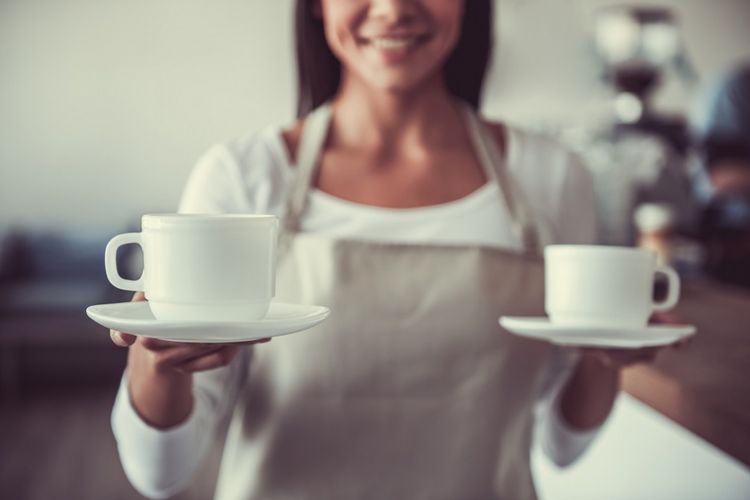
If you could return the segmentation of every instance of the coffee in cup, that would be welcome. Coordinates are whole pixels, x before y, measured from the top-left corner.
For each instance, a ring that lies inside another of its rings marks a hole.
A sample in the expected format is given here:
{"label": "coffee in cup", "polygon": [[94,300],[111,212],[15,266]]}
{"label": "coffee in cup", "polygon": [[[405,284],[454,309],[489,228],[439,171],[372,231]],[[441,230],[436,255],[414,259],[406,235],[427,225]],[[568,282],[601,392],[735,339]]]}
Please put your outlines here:
{"label": "coffee in cup", "polygon": [[[657,256],[652,250],[626,247],[575,245],[552,245],[545,248],[545,308],[552,323],[564,325],[577,325],[586,327],[611,326],[639,328],[645,326],[653,311],[664,311],[675,307],[679,297],[680,282],[678,274],[670,267],[657,264]],[[657,275],[664,275],[668,284],[666,298],[658,302],[653,300],[654,281]]]}
{"label": "coffee in cup", "polygon": [[[219,215],[153,214],[142,216],[142,232],[121,234],[111,239],[105,250],[105,266],[108,279],[116,287],[124,290],[144,291],[153,315],[160,320],[195,321],[223,321],[236,322],[256,320],[265,316],[275,292],[275,267],[278,218],[270,215],[223,214]],[[117,248],[127,244],[139,244],[143,251],[143,273],[138,280],[123,279],[117,268]]]}

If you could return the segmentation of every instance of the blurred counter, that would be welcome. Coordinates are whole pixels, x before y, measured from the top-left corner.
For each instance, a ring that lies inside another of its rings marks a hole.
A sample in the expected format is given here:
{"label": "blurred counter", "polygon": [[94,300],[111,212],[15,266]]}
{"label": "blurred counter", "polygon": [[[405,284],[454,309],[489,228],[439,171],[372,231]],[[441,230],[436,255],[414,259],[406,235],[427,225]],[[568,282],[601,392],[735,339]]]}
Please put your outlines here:
{"label": "blurred counter", "polygon": [[686,322],[697,325],[698,331],[687,347],[679,350],[668,350],[660,354],[655,363],[647,366],[637,366],[626,370],[623,390],[750,467],[750,292],[706,281],[684,282],[681,301],[677,311]]}
{"label": "blurred counter", "polygon": [[565,469],[558,468],[548,460],[538,445],[534,447],[532,453],[532,469],[540,500],[747,500],[750,496],[750,469],[731,457],[628,394],[621,394],[616,402],[611,416],[590,449],[576,463]]}

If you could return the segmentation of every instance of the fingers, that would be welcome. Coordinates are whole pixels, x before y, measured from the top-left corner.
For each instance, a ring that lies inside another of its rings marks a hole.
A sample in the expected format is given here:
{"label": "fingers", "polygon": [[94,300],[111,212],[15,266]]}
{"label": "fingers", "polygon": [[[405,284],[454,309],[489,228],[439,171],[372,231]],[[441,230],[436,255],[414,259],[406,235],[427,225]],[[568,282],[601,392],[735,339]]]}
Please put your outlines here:
{"label": "fingers", "polygon": [[584,355],[590,358],[594,359],[602,365],[607,367],[611,367],[615,365],[614,360],[611,359],[603,349],[589,348],[580,349]]}
{"label": "fingers", "polygon": [[114,344],[120,347],[127,347],[131,345],[136,341],[137,337],[133,335],[126,333],[120,332],[116,330],[110,330],[110,338]]}
{"label": "fingers", "polygon": [[218,350],[195,358],[184,362],[175,368],[185,373],[191,373],[200,371],[204,371],[221,367],[228,365],[234,358],[243,346],[237,345],[226,345]]}
{"label": "fingers", "polygon": [[208,355],[218,352],[226,347],[222,345],[186,344],[184,345],[179,345],[166,349],[148,351],[148,354],[154,367],[158,370],[176,369],[184,363]]}
{"label": "fingers", "polygon": [[177,366],[177,370],[187,373],[210,370],[228,365],[240,351],[243,346],[270,342],[272,338],[265,338],[252,341],[221,345],[221,348],[215,351],[211,351],[188,360]]}
{"label": "fingers", "polygon": [[267,343],[271,341],[273,339],[269,338],[262,338],[264,339],[251,340],[253,341],[240,342],[233,345],[252,345],[256,344]]}
{"label": "fingers", "polygon": [[138,345],[150,351],[158,351],[170,349],[181,346],[194,347],[204,345],[208,345],[210,344],[190,343],[167,341],[148,337],[140,337]]}
{"label": "fingers", "polygon": [[687,323],[679,314],[673,311],[664,311],[660,312],[654,312],[651,316],[649,320],[649,324],[679,325]]}
{"label": "fingers", "polygon": [[583,353],[594,358],[606,367],[623,367],[633,365],[639,363],[647,363],[653,361],[661,349],[660,347],[646,347],[638,349],[594,349],[596,348],[583,349]]}
{"label": "fingers", "polygon": [[629,350],[614,350],[609,354],[615,361],[621,365],[626,366],[639,363],[645,363],[653,361],[660,349],[656,348],[648,347],[650,348],[633,349]]}
{"label": "fingers", "polygon": [[[116,330],[110,329],[110,337],[112,342],[116,345],[120,347],[128,347],[134,344],[137,340],[137,336],[128,333],[124,333]],[[144,292],[136,292],[131,299],[131,303],[132,302],[146,301]]]}
{"label": "fingers", "polygon": [[693,339],[692,337],[688,337],[688,338],[683,339],[674,343],[671,347],[676,350],[681,350],[687,347],[691,344]]}
{"label": "fingers", "polygon": [[148,338],[140,338],[139,343],[146,351],[154,367],[158,370],[176,370],[186,373],[207,370],[228,365],[239,351],[247,345],[270,342],[269,338],[245,342],[228,344],[206,343],[183,343],[171,342]]}

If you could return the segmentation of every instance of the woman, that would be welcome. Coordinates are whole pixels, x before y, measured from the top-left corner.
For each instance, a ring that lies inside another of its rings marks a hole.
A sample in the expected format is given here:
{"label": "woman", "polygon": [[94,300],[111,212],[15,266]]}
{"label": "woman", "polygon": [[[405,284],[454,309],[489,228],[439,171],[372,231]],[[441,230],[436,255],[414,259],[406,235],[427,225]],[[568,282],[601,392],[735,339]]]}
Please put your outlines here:
{"label": "woman", "polygon": [[278,276],[279,299],[331,305],[332,316],[321,328],[258,346],[173,344],[112,332],[114,343],[130,347],[128,367],[112,418],[124,467],[134,485],[148,496],[167,496],[185,486],[206,448],[217,420],[233,413],[216,498],[426,499],[535,498],[528,460],[536,403],[542,443],[556,463],[569,463],[582,452],[610,411],[618,386],[619,365],[610,354],[599,352],[571,358],[536,343],[523,341],[500,331],[495,320],[504,310],[536,311],[541,293],[538,264],[517,250],[533,251],[550,242],[589,243],[593,238],[591,180],[566,152],[542,138],[479,120],[476,114],[490,48],[491,0],[301,0],[297,2],[297,40],[300,86],[299,121],[285,130],[269,129],[215,147],[197,164],[181,201],[181,212],[260,212],[281,215],[286,229]]}

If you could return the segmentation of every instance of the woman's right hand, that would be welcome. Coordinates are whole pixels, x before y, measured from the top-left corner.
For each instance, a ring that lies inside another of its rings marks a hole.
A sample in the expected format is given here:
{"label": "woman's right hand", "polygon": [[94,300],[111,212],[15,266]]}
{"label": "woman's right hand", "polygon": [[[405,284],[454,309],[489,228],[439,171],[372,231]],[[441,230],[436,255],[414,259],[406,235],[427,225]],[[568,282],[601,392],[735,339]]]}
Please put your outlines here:
{"label": "woman's right hand", "polygon": [[[143,420],[154,427],[167,428],[179,424],[189,416],[192,409],[192,373],[227,366],[245,345],[268,342],[272,339],[262,339],[248,342],[225,344],[212,343],[208,344],[172,342],[137,336],[111,329],[110,334],[113,343],[121,347],[129,347],[128,365],[129,393],[132,405]],[[145,301],[145,296],[141,291],[133,295],[132,301]]]}
{"label": "woman's right hand", "polygon": [[[115,330],[110,330],[111,339],[114,344],[121,347],[132,347],[136,350],[142,350],[148,359],[148,363],[153,370],[161,373],[173,371],[185,374],[217,368],[228,365],[238,353],[242,346],[270,341],[271,339],[262,339],[254,341],[225,344],[209,343],[186,343],[165,341],[151,338],[141,337]],[[145,296],[143,292],[136,292],[131,301],[145,301]]]}

